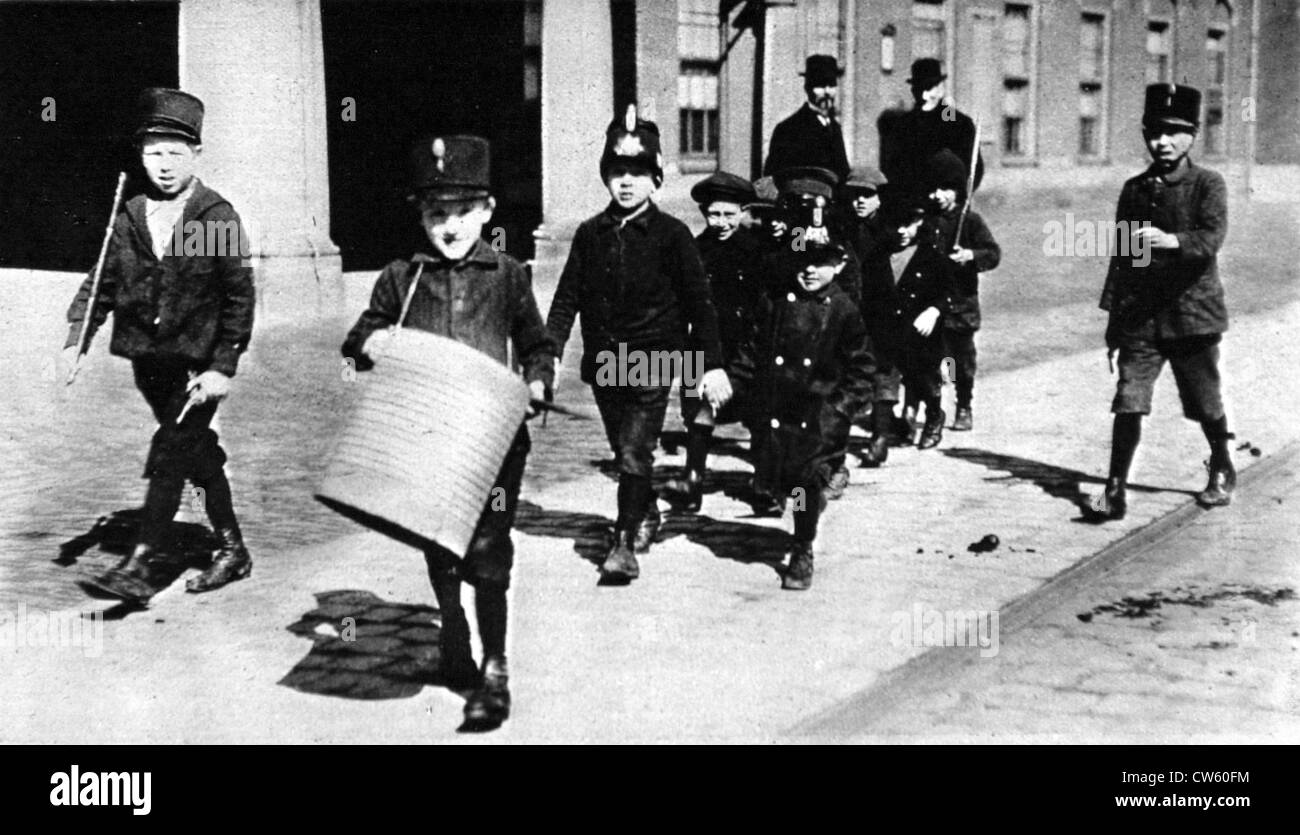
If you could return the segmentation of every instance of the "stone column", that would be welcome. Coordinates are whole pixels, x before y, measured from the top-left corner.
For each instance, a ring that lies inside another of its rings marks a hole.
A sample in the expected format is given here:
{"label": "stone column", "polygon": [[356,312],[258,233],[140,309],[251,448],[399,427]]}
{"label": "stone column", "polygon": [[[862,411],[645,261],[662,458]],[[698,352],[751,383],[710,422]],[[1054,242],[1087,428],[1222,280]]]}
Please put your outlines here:
{"label": "stone column", "polygon": [[330,240],[326,118],[340,118],[342,110],[329,110],[325,97],[321,24],[319,0],[183,0],[180,6],[180,85],[205,101],[204,156],[200,175],[233,202],[248,228],[258,285],[260,322],[333,314],[339,309],[342,288],[339,248]]}
{"label": "stone column", "polygon": [[613,65],[611,20],[608,0],[545,0],[542,12],[542,182],[543,224],[537,231],[535,274],[539,298],[547,304],[577,223],[603,207],[608,198],[599,178],[598,165],[604,142],[604,131],[613,115]]}

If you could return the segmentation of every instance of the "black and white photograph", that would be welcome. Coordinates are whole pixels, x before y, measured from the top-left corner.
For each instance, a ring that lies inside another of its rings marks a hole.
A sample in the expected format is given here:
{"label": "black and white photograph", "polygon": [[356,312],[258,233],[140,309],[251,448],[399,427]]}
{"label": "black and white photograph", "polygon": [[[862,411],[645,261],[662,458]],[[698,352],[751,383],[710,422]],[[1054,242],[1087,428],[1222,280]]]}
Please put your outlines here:
{"label": "black and white photograph", "polygon": [[[1300,0],[0,0],[0,439],[0,743],[37,745],[1266,745],[1300,743],[1300,257]],[[1097,805],[1250,806],[1249,767],[1208,747],[1171,771],[1107,770]],[[91,764],[71,762],[47,787],[50,806],[106,803]],[[116,799],[148,815],[148,782]]]}

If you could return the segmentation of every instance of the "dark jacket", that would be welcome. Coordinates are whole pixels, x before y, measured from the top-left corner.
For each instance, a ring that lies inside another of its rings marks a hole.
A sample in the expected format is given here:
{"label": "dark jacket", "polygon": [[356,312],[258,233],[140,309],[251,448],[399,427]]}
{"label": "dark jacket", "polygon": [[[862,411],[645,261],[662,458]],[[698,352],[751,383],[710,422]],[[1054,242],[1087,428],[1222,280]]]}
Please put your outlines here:
{"label": "dark jacket", "polygon": [[798,166],[815,166],[831,170],[842,180],[848,176],[849,166],[840,124],[834,118],[824,127],[812,107],[806,103],[801,108],[774,128],[769,147],[769,152],[762,171],[765,176],[771,176],[787,168]]}
{"label": "dark jacket", "polygon": [[505,365],[509,365],[509,343],[513,343],[516,364],[527,382],[542,380],[550,389],[554,376],[555,347],[541,319],[527,271],[516,260],[480,239],[460,263],[418,252],[411,260],[396,260],[387,265],[376,280],[369,305],[348,334],[342,348],[343,355],[354,360],[358,370],[370,370],[374,363],[361,351],[372,332],[396,324],[419,263],[424,265],[404,325],[453,339],[474,348]]}
{"label": "dark jacket", "polygon": [[702,352],[705,371],[722,367],[717,315],[711,301],[708,280],[694,240],[684,223],[662,212],[652,203],[643,213],[625,223],[608,209],[582,223],[577,230],[546,321],[561,356],[576,317],[580,314],[584,351],[581,366],[581,380],[593,385],[598,354],[607,350],[617,354],[620,342],[630,350],[681,351],[689,345]]}
{"label": "dark jacket", "polygon": [[788,280],[783,291],[764,296],[763,317],[753,349],[738,366],[737,377],[752,393],[753,424],[762,435],[754,445],[760,452],[755,474],[761,488],[783,495],[795,486],[825,485],[830,475],[830,461],[842,454],[852,418],[871,397],[875,359],[858,309],[839,286],[833,284],[812,295]]}
{"label": "dark jacket", "polygon": [[861,265],[861,298],[860,309],[865,321],[892,315],[896,306],[894,302],[895,279],[891,263],[891,255],[898,250],[898,235],[896,230],[887,228],[879,211],[865,218],[853,217],[849,230],[849,239]]}
{"label": "dark jacket", "polygon": [[[1216,256],[1227,234],[1227,199],[1225,182],[1219,173],[1196,165],[1189,160],[1183,168],[1162,177],[1152,168],[1127,181],[1122,189],[1116,214],[1121,239],[1115,242],[1100,306],[1110,312],[1106,343],[1112,348],[1137,340],[1167,339],[1224,333],[1229,327],[1223,288],[1218,275]],[[1150,263],[1142,267],[1139,260],[1118,253],[1130,252],[1127,237],[1144,222],[1178,236],[1178,249],[1148,249]]]}
{"label": "dark jacket", "polygon": [[[1000,262],[1001,251],[989,228],[980,215],[972,210],[968,212],[961,231],[960,246],[973,252],[973,260],[955,267],[953,279],[954,285],[950,308],[943,318],[943,327],[952,330],[975,331],[981,327],[981,314],[978,293],[980,273],[995,269]],[[951,238],[960,211],[956,209],[942,217],[945,235]]]}
{"label": "dark jacket", "polygon": [[[115,355],[133,359],[181,359],[198,371],[215,370],[232,377],[252,335],[255,298],[252,271],[248,261],[248,241],[238,215],[228,201],[196,179],[170,247],[161,260],[155,256],[145,215],[147,198],[143,193],[128,200],[115,220],[87,341],[113,312],[115,321],[109,350]],[[67,318],[71,325],[67,345],[76,345],[92,286],[92,276],[88,276],[68,310]]]}
{"label": "dark jacket", "polygon": [[[918,107],[905,111],[889,111],[879,119],[881,169],[892,187],[919,192],[929,190],[928,160],[943,148],[951,150],[965,166],[969,164],[975,141],[975,123],[965,114],[942,105],[926,112]],[[974,185],[977,190],[982,181],[984,167],[981,154],[977,159]]]}
{"label": "dark jacket", "polygon": [[707,228],[695,238],[709,282],[711,297],[717,316],[719,336],[724,363],[728,368],[734,363],[742,348],[754,339],[762,294],[764,245],[755,233],[745,228],[737,228],[726,241],[720,241],[712,230]]}
{"label": "dark jacket", "polygon": [[942,316],[946,316],[954,306],[957,266],[950,258],[956,215],[928,215],[918,230],[916,248],[896,281],[894,292],[894,316],[909,327],[916,316],[932,306],[937,308]]}

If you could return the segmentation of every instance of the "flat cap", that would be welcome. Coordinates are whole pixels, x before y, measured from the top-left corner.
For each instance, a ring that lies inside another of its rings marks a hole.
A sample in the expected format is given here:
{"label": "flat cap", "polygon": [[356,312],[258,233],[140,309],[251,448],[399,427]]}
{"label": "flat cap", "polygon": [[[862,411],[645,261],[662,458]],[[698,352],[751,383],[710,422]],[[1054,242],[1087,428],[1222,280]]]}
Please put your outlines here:
{"label": "flat cap", "polygon": [[753,184],[744,178],[728,172],[719,171],[698,182],[691,188],[690,195],[695,202],[703,206],[716,201],[732,202],[743,206],[752,203],[758,198]]}

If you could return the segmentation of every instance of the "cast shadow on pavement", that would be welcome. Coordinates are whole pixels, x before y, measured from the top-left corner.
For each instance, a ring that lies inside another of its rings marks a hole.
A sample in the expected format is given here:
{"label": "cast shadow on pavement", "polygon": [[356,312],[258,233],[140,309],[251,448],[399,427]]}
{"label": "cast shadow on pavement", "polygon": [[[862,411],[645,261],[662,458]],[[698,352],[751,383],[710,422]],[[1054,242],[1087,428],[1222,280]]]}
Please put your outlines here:
{"label": "cast shadow on pavement", "polygon": [[[977,464],[991,470],[1005,472],[1005,476],[989,477],[986,481],[1000,481],[1013,480],[1032,483],[1053,498],[1070,502],[1081,514],[1071,522],[1090,524],[1096,521],[1087,512],[1092,495],[1083,491],[1082,486],[1086,484],[1104,488],[1105,479],[1084,472],[1019,457],[979,449],[962,447],[946,447],[939,450],[945,456]],[[1161,488],[1129,483],[1128,491],[1143,493],[1184,493],[1195,497],[1195,491]]]}
{"label": "cast shadow on pavement", "polygon": [[445,686],[438,671],[440,661],[438,611],[430,606],[386,601],[371,592],[360,590],[334,590],[315,594],[317,607],[286,628],[293,634],[313,641],[310,651],[277,683],[305,693],[362,700],[406,698],[417,696],[425,685]]}
{"label": "cast shadow on pavement", "polygon": [[[97,599],[117,599],[84,581],[103,573],[118,563],[133,548],[141,514],[139,507],[116,511],[101,517],[85,532],[61,544],[54,564],[64,567],[77,566],[77,584],[90,596]],[[211,563],[212,553],[219,545],[213,533],[203,525],[173,521],[168,527],[155,559],[151,562],[155,579],[154,594],[167,588],[189,569],[204,569]],[[118,620],[143,608],[137,604],[121,602],[102,612],[105,620]]]}

